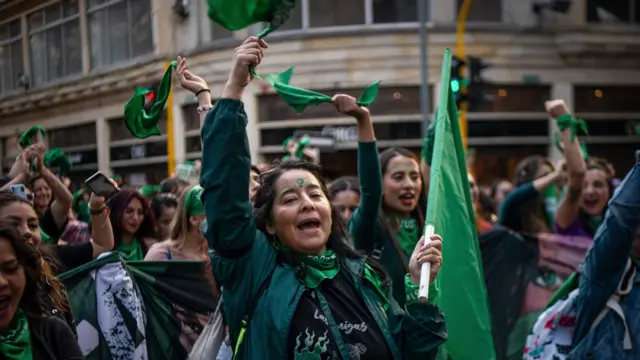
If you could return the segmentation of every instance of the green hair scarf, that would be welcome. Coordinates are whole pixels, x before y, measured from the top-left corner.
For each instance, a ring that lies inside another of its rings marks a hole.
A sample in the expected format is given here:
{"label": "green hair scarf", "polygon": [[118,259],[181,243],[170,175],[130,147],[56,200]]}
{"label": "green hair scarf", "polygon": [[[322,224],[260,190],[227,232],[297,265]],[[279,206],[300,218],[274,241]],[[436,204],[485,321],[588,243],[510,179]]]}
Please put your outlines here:
{"label": "green hair scarf", "polygon": [[201,186],[197,185],[188,190],[185,200],[185,205],[186,213],[188,217],[192,216],[196,216],[205,213],[204,205],[201,199],[204,190]]}

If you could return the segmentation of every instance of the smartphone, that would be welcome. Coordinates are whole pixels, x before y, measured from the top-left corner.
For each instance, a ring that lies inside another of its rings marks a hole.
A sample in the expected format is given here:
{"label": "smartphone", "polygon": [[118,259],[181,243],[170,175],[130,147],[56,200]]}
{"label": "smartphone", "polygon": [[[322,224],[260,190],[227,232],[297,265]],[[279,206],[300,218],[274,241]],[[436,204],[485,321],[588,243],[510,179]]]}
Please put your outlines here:
{"label": "smartphone", "polygon": [[85,181],[86,186],[94,193],[99,196],[105,197],[107,199],[119,192],[119,189],[111,182],[109,178],[99,171],[87,179]]}
{"label": "smartphone", "polygon": [[33,195],[31,192],[29,188],[22,184],[14,184],[9,187],[9,190],[15,194],[26,200],[30,202],[33,201]]}

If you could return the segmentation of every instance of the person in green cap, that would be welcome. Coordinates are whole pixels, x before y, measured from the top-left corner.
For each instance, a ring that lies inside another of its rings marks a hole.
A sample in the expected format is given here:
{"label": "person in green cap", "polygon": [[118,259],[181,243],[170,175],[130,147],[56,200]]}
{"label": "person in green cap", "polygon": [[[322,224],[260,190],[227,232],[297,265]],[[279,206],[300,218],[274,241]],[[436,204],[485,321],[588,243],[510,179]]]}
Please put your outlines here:
{"label": "person in green cap", "polygon": [[[344,241],[348,236],[339,215],[328,200],[326,187],[317,164],[298,160],[285,161],[264,175],[252,209],[247,192],[250,167],[249,149],[246,140],[247,116],[241,101],[245,88],[251,80],[249,67],[258,67],[267,47],[265,41],[251,37],[236,49],[231,72],[221,98],[207,116],[202,131],[203,150],[201,182],[207,224],[202,230],[215,254],[212,261],[217,281],[222,284],[226,315],[236,359],[291,359],[335,357],[350,359],[356,354],[374,359],[434,360],[439,347],[447,338],[444,316],[434,302],[437,292],[435,287],[430,287],[430,300],[419,303],[417,296],[421,264],[431,262],[431,280],[435,281],[441,265],[441,239],[436,235],[429,244],[417,246],[411,257],[410,274],[404,279],[407,292],[413,294],[413,300],[401,309],[392,295],[388,276],[378,263],[352,250]],[[351,103],[342,110],[347,112]]]}

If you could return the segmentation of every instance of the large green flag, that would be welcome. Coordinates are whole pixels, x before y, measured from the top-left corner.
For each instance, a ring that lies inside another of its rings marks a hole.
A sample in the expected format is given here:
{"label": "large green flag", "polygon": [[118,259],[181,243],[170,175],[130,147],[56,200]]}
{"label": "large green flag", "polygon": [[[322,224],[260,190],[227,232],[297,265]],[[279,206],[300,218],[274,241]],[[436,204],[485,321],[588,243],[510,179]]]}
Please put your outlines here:
{"label": "large green flag", "polygon": [[444,55],[441,80],[440,99],[437,112],[433,145],[427,213],[425,223],[434,226],[435,232],[443,236],[443,265],[438,277],[440,293],[438,303],[445,315],[449,336],[441,355],[447,354],[451,360],[490,360],[495,359],[488,303],[485,287],[478,241],[465,162],[465,157],[454,98],[450,86],[450,77],[451,51],[447,50]]}
{"label": "large green flag", "polygon": [[114,360],[119,359],[138,360],[157,359],[161,360],[186,359],[187,351],[180,342],[181,322],[176,315],[184,319],[194,318],[198,314],[213,313],[217,303],[213,296],[211,287],[204,277],[202,262],[173,260],[167,261],[138,261],[124,262],[115,251],[80,267],[60,275],[68,291],[72,312],[77,323],[78,342],[87,360]]}
{"label": "large green flag", "polygon": [[264,22],[269,24],[265,32],[261,33],[259,37],[262,38],[288,20],[291,11],[295,6],[297,0],[206,0],[208,7],[208,17],[225,28],[232,31],[243,29],[256,23]]}

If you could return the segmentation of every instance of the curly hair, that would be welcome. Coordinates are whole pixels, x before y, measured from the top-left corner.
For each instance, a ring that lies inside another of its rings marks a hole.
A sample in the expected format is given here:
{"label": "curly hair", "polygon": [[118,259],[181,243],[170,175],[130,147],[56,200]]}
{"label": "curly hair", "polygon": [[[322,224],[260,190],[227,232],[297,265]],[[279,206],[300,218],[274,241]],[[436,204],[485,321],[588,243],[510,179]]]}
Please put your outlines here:
{"label": "curly hair", "polygon": [[[256,195],[253,212],[257,228],[265,234],[274,244],[278,239],[267,232],[267,224],[272,221],[272,211],[277,195],[275,183],[285,173],[292,170],[303,170],[312,174],[317,180],[325,197],[329,195],[326,184],[321,174],[321,167],[314,163],[298,160],[286,160],[279,163],[271,170],[261,174],[261,186]],[[348,246],[345,240],[348,236],[345,224],[332,204],[330,203],[332,227],[326,246],[334,251],[342,266],[347,259],[360,259],[364,257]],[[300,278],[304,275],[305,268],[293,253],[287,252],[279,252],[278,262],[289,264]],[[384,287],[390,287],[391,283],[388,276],[379,263],[367,256],[366,263],[370,265],[379,276]]]}
{"label": "curly hair", "polygon": [[5,220],[0,220],[0,238],[8,240],[15,253],[18,262],[24,270],[26,280],[24,292],[20,301],[20,308],[27,314],[33,316],[40,316],[46,311],[40,299],[39,289],[42,276],[41,257],[37,250],[28,244],[15,228],[15,225]]}

